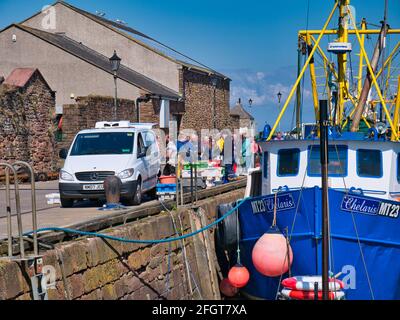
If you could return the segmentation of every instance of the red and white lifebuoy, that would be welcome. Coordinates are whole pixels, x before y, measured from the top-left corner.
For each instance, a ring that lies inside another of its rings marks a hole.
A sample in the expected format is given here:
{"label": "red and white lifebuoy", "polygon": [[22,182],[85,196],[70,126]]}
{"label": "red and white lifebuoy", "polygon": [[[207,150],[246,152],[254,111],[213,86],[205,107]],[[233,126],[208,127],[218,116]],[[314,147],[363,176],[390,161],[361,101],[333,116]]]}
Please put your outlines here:
{"label": "red and white lifebuoy", "polygon": [[[322,289],[322,276],[297,276],[295,277],[287,278],[282,281],[283,287],[294,290],[310,291],[314,291],[315,287],[314,286],[316,281],[318,284],[318,290],[321,291]],[[329,283],[329,290],[335,291],[340,290],[344,288],[344,283],[340,280],[332,278]]]}
{"label": "red and white lifebuoy", "polygon": [[[313,291],[292,290],[286,288],[281,291],[281,293],[283,297],[297,300],[313,300],[315,299],[315,295]],[[330,291],[329,294],[329,300],[338,300],[343,299],[345,295],[343,291]],[[322,300],[322,291],[318,291],[318,300]]]}

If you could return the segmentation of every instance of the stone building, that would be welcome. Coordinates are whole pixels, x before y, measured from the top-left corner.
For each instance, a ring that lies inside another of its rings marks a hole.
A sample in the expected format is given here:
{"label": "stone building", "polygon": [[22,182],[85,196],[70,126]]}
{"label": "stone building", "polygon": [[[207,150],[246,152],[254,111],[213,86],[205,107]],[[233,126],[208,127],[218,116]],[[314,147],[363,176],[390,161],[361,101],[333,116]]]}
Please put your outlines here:
{"label": "stone building", "polygon": [[238,123],[238,127],[241,128],[255,129],[255,120],[253,116],[248,112],[245,110],[242,104],[240,99],[232,109],[231,109],[230,113],[231,117],[233,117],[237,119]]}
{"label": "stone building", "polygon": [[21,68],[13,70],[10,74],[0,86],[0,160],[17,160],[28,161],[33,167],[36,173],[42,173],[47,174],[55,171],[57,164],[56,145],[54,137],[54,126],[53,121],[54,115],[55,95],[51,88],[43,77],[39,70],[30,68]]}
{"label": "stone building", "polygon": [[[56,111],[62,114],[62,105],[79,103],[70,97],[94,95],[99,96],[113,96],[114,92],[113,76],[108,59],[115,50],[122,60],[118,76],[118,94],[121,98],[135,101],[135,108],[140,102],[140,120],[144,122],[151,121],[158,121],[161,105],[169,105],[169,118],[176,121],[180,129],[185,128],[201,129],[214,127],[221,129],[232,126],[229,107],[230,82],[229,78],[193,60],[156,40],[124,24],[115,22],[77,8],[63,1],[58,1],[53,5],[18,24],[14,24],[0,31],[0,76],[9,74],[13,69],[23,66],[38,68],[56,93]],[[166,104],[161,104],[161,100],[170,101]]]}

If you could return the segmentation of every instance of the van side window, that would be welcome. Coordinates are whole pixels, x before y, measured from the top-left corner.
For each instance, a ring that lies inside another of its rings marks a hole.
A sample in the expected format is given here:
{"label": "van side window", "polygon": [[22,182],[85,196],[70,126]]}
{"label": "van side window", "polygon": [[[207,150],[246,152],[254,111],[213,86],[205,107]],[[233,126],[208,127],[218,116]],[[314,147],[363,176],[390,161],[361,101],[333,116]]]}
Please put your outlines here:
{"label": "van side window", "polygon": [[357,172],[358,176],[363,177],[367,177],[378,178],[382,177],[383,173],[382,160],[382,152],[379,150],[357,149]]}
{"label": "van side window", "polygon": [[137,152],[137,156],[140,157],[145,153],[145,149],[144,140],[143,142],[142,134],[139,134],[138,137]]}
{"label": "van side window", "polygon": [[298,174],[299,170],[299,160],[300,150],[298,149],[282,149],[278,151],[278,176],[295,176]]}
{"label": "van side window", "polygon": [[149,147],[153,145],[156,141],[154,134],[150,131],[145,131],[143,135],[144,135],[144,142],[146,147]]}

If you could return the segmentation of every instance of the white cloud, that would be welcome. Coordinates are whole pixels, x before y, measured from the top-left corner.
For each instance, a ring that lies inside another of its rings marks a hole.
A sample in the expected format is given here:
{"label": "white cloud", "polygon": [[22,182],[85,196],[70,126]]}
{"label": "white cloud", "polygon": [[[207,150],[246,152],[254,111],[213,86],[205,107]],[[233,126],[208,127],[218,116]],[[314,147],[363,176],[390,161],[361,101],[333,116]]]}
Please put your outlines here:
{"label": "white cloud", "polygon": [[[231,105],[233,106],[240,98],[243,104],[255,117],[261,127],[265,122],[272,123],[278,114],[278,92],[282,93],[281,105],[285,102],[289,94],[296,79],[296,68],[292,66],[280,68],[274,72],[242,70],[225,70],[224,72],[232,78],[231,87]],[[311,94],[306,81],[306,86],[303,91],[303,100],[304,110],[307,114],[308,107],[312,108],[311,99]],[[289,128],[291,126],[293,111],[287,111],[284,120]],[[249,109],[248,101],[250,98],[253,101],[251,110]],[[293,97],[288,108],[292,110],[292,103],[295,97]]]}
{"label": "white cloud", "polygon": [[[268,73],[261,71],[256,72],[245,70],[233,70],[227,72],[230,76],[232,80],[231,87],[231,104],[235,104],[240,97],[243,101],[247,101],[251,98],[253,101],[253,106],[265,106],[277,104],[278,100],[277,96],[278,92],[282,92],[282,98],[281,102],[284,102],[288,96],[295,80],[291,72],[290,68],[283,68],[273,73]],[[312,95],[309,90],[305,89],[303,92],[305,101]]]}

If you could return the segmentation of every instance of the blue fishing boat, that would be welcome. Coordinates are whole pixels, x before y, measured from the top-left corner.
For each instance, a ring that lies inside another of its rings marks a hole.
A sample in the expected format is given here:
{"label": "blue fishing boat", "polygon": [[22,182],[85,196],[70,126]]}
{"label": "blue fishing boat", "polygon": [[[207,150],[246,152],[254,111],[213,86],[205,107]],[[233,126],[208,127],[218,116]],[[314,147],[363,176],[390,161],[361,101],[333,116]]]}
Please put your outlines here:
{"label": "blue fishing boat", "polygon": [[[297,296],[283,293],[282,280],[295,276],[322,276],[323,282],[335,278],[343,282],[344,299],[355,300],[363,299],[400,300],[400,158],[399,129],[400,96],[397,90],[397,97],[387,97],[378,83],[378,65],[383,48],[382,44],[390,33],[385,19],[380,30],[368,30],[368,34],[376,34],[379,39],[370,62],[363,44],[366,28],[358,29],[349,0],[337,0],[322,30],[299,31],[299,48],[305,47],[303,54],[308,57],[303,66],[299,66],[298,78],[273,127],[267,126],[259,143],[262,150],[262,163],[260,171],[255,171],[249,178],[247,198],[238,205],[237,212],[221,222],[217,234],[216,246],[220,260],[226,252],[229,267],[236,264],[238,257],[250,274],[250,280],[240,291],[246,297],[256,299],[290,299]],[[254,264],[253,250],[257,242],[272,227],[285,237],[288,244],[285,272],[277,276],[266,276]],[[297,92],[296,108],[300,108],[301,93],[300,84],[306,70],[309,68],[313,93],[316,121],[310,128],[301,125],[300,110],[296,109],[296,129],[283,140],[273,140],[277,126],[295,93]],[[357,38],[360,50],[361,68],[366,67],[367,74],[363,84],[361,70],[358,90],[352,91],[345,64],[353,48],[348,39],[351,34]],[[317,91],[317,82],[315,77],[314,54],[319,51],[325,62],[327,78],[327,88],[324,98]],[[338,41],[329,44],[328,50],[337,55],[337,67],[324,55],[319,42],[327,34],[338,34]],[[339,11],[340,23],[337,29],[328,31],[327,27],[335,10]],[[232,203],[219,208],[220,217],[238,204]],[[322,116],[321,109],[326,107],[326,120]],[[371,98],[371,90],[377,97],[377,102]],[[294,256],[290,264],[289,248]],[[383,62],[381,73],[388,67]],[[317,283],[311,290],[320,290]],[[391,110],[386,106],[390,103],[394,106]],[[376,111],[379,104],[381,112]]]}

